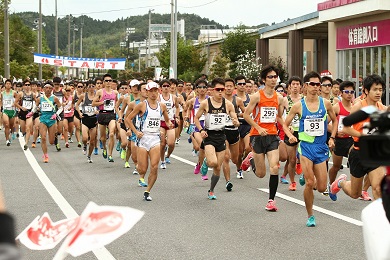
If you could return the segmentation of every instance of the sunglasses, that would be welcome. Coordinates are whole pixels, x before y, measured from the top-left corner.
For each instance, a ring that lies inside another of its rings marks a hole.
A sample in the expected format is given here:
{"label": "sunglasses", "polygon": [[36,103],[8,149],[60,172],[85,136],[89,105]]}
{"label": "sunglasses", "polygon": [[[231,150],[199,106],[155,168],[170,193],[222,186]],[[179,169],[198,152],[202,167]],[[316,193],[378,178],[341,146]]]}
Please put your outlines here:
{"label": "sunglasses", "polygon": [[85,86],[79,85],[81,86],[76,86],[79,88],[83,88]]}
{"label": "sunglasses", "polygon": [[226,89],[224,88],[214,88],[215,91],[220,92],[222,92]]}
{"label": "sunglasses", "polygon": [[278,75],[269,75],[267,76],[266,77],[266,78],[271,79],[277,79],[278,77]]}
{"label": "sunglasses", "polygon": [[169,87],[171,86],[167,84],[163,84],[165,85],[162,85],[162,87]]}
{"label": "sunglasses", "polygon": [[242,86],[242,85],[246,85],[246,83],[244,82],[240,83],[237,83],[237,85]]}
{"label": "sunglasses", "polygon": [[30,86],[32,84],[23,84],[26,86]]}
{"label": "sunglasses", "polygon": [[207,86],[197,86],[197,88],[207,89]]}
{"label": "sunglasses", "polygon": [[353,90],[343,90],[343,93],[348,94],[353,94],[356,92]]}
{"label": "sunglasses", "polygon": [[319,82],[304,82],[307,84],[311,86],[319,86],[322,84]]}
{"label": "sunglasses", "polygon": [[332,87],[332,84],[330,83],[326,84],[321,84],[321,86],[328,87]]}
{"label": "sunglasses", "polygon": [[114,80],[104,80],[104,82],[112,82]]}
{"label": "sunglasses", "polygon": [[279,90],[277,90],[275,91],[281,93],[285,91],[281,89],[277,89]]}
{"label": "sunglasses", "polygon": [[71,90],[69,89],[67,89],[66,92],[71,92]]}

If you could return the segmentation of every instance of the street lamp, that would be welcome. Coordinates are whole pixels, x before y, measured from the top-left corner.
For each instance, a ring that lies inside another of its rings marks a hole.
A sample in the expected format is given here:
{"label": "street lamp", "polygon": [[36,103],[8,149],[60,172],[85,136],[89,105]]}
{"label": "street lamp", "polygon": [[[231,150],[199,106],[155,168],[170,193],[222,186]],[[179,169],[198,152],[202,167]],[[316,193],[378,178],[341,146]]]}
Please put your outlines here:
{"label": "street lamp", "polygon": [[148,32],[148,39],[147,56],[147,60],[146,62],[148,68],[150,65],[150,49],[151,27],[151,12],[155,10],[153,9],[149,9],[149,15]]}
{"label": "street lamp", "polygon": [[129,63],[129,57],[130,41],[130,34],[136,33],[135,32],[135,28],[126,28],[126,37],[125,39],[126,41],[127,55],[126,59]]}

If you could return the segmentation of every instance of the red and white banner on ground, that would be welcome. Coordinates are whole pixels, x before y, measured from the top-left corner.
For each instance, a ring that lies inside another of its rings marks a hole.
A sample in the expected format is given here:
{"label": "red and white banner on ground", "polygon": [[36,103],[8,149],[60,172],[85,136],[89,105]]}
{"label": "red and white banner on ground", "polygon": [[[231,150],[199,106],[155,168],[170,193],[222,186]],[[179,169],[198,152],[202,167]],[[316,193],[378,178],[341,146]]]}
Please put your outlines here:
{"label": "red and white banner on ground", "polygon": [[125,68],[126,59],[118,58],[108,58],[110,59],[102,58],[84,58],[70,57],[51,55],[44,54],[34,53],[34,63],[50,65],[55,66],[60,66],[76,68],[99,69],[124,70]]}
{"label": "red and white banner on ground", "polygon": [[65,239],[54,259],[64,259],[68,253],[75,257],[102,247],[112,242],[130,230],[143,216],[144,212],[128,207],[104,206],[99,206],[91,201],[80,216],[74,219],[66,219],[53,223],[46,212],[39,220],[39,215],[17,238],[22,244],[33,250],[44,250],[54,248],[64,237]]}

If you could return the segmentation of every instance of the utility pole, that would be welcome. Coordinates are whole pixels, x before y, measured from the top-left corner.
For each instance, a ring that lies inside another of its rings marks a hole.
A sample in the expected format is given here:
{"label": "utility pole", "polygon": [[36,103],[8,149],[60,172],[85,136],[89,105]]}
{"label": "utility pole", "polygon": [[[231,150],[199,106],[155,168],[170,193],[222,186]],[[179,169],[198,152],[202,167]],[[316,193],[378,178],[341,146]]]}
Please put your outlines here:
{"label": "utility pole", "polygon": [[[70,57],[70,29],[71,15],[69,15],[68,18],[68,57]],[[70,71],[69,66],[68,68],[68,77],[69,79]]]}
{"label": "utility pole", "polygon": [[138,50],[139,54],[138,63],[138,72],[142,71],[141,70],[141,51],[140,46],[141,48],[141,43],[139,43],[139,47]]}
{"label": "utility pole", "polygon": [[9,51],[9,24],[8,5],[8,0],[4,1],[4,64],[5,74],[5,78],[9,79],[10,77],[10,70]]}
{"label": "utility pole", "polygon": [[149,13],[148,11],[149,16],[148,31],[148,41],[147,54],[146,67],[150,67],[150,56],[151,34],[151,12],[155,10],[153,9],[149,9]]}
{"label": "utility pole", "polygon": [[177,0],[175,0],[175,4],[174,21],[174,32],[173,30],[174,36],[174,51],[173,64],[174,78],[176,78],[178,77],[177,72]]}
{"label": "utility pole", "polygon": [[[38,47],[38,51],[41,55],[42,53],[42,0],[39,0],[39,18],[38,41],[39,45]],[[38,75],[39,80],[42,80],[42,65],[43,64],[39,63],[39,77]]]}
{"label": "utility pole", "polygon": [[[58,24],[57,7],[57,0],[55,0],[55,53],[57,57],[58,55]],[[58,66],[55,66],[55,73],[57,77],[58,75]]]}
{"label": "utility pole", "polygon": [[[80,33],[80,58],[82,58],[82,48],[83,46],[82,47],[83,41],[82,43],[83,37],[83,24],[84,26],[83,18],[81,18]],[[79,69],[77,69],[77,76],[79,76],[78,73],[79,75],[78,71],[79,73]],[[82,72],[83,70],[81,67],[80,71]]]}
{"label": "utility pole", "polygon": [[216,25],[201,25],[201,29],[207,29],[207,59],[206,68],[206,72],[207,76],[209,74],[210,64],[210,28],[215,29],[217,28]]}
{"label": "utility pole", "polygon": [[[173,71],[174,63],[174,54],[175,50],[174,45],[174,25],[175,27],[174,20],[174,0],[171,0],[171,30],[170,37],[171,35],[170,44],[170,64],[169,77],[171,77],[174,75],[171,75],[171,68]],[[173,73],[175,73],[174,71]]]}

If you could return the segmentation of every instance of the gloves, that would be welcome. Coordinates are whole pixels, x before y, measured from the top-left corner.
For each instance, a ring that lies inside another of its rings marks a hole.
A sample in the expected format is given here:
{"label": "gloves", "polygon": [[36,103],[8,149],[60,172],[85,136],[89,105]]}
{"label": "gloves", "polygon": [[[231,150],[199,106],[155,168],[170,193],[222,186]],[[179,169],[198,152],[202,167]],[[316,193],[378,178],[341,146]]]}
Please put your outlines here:
{"label": "gloves", "polygon": [[29,112],[28,114],[27,112],[26,118],[29,118],[33,116],[33,112]]}
{"label": "gloves", "polygon": [[51,117],[52,120],[56,120],[57,116],[56,114],[53,114]]}

